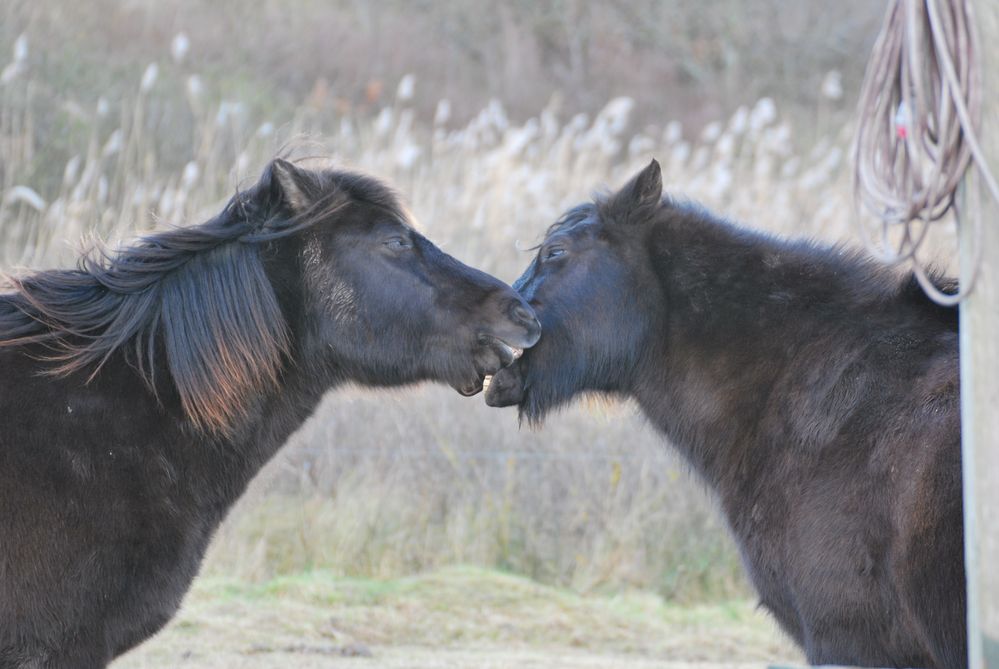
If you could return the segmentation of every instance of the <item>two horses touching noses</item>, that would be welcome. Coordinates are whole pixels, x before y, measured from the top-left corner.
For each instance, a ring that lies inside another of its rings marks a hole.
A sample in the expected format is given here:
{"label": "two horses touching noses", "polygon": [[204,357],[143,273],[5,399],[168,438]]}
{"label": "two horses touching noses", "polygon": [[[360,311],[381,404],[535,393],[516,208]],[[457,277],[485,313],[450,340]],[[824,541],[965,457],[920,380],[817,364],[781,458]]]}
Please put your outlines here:
{"label": "two horses touching noses", "polygon": [[310,413],[326,390],[350,381],[382,387],[437,380],[471,396],[493,375],[485,400],[492,406],[515,405],[532,424],[585,391],[632,398],[716,493],[762,603],[815,664],[958,668],[965,663],[956,313],[929,303],[910,278],[900,279],[841,249],[778,240],[735,227],[691,205],[663,199],[660,167],[654,162],[618,192],[572,209],[555,224],[514,289],[447,256],[413,230],[392,191],[371,178],[332,170],[310,171],[278,159],[254,187],[235,196],[217,217],[199,226],[159,233],[109,256],[82,258],[77,270],[40,272],[17,280],[0,305],[0,668],[98,668],[155,632],[172,616],[196,572],[212,533],[253,476]]}

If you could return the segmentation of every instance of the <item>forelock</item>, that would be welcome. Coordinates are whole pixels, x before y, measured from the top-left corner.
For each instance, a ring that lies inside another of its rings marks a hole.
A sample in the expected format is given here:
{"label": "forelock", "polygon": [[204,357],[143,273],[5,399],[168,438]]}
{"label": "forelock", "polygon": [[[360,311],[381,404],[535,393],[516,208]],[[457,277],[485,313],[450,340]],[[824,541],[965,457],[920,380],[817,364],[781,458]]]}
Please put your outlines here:
{"label": "forelock", "polygon": [[597,206],[593,203],[583,203],[572,208],[565,213],[553,224],[547,230],[545,236],[546,239],[554,234],[561,232],[568,232],[590,221],[597,214]]}

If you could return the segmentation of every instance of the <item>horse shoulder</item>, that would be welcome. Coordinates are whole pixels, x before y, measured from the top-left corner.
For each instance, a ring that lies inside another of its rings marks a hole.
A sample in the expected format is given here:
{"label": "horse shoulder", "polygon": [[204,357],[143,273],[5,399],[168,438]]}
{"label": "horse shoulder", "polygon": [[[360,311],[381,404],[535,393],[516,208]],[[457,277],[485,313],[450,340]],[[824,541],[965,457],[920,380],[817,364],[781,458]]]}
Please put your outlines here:
{"label": "horse shoulder", "polygon": [[[199,496],[193,485],[199,463],[188,456],[200,446],[183,433],[130,368],[111,365],[89,384],[79,373],[57,379],[41,374],[40,362],[19,351],[0,350],[0,414],[5,417],[0,449],[0,536],[19,536],[17,544],[0,555],[0,566],[6,577],[0,581],[0,648],[6,639],[34,639],[40,647],[58,647],[67,631],[75,629],[95,644],[113,649],[128,648],[158,629],[172,616],[197,569],[218,518],[208,518],[196,507]],[[92,630],[86,626],[110,619],[118,622]]]}

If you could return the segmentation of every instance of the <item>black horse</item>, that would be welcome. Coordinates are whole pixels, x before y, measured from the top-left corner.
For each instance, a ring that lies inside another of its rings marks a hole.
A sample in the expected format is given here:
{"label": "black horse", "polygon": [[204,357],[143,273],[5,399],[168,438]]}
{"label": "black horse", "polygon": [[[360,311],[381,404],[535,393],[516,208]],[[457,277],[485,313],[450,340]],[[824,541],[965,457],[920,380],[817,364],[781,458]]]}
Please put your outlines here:
{"label": "black horse", "polygon": [[116,253],[86,256],[73,271],[46,271],[13,280],[13,291],[0,296],[0,668],[81,669],[100,667],[160,629],[174,613],[197,570],[212,533],[254,475],[312,411],[326,389],[348,382],[388,387],[428,380],[447,382],[467,396],[481,389],[481,380],[537,341],[541,330],[529,306],[507,285],[444,254],[412,228],[394,193],[375,179],[347,172],[305,169],[276,159],[253,188],[237,194],[218,216],[199,226],[156,233]]}
{"label": "black horse", "polygon": [[761,602],[815,664],[953,668],[965,667],[965,620],[958,369],[957,312],[931,303],[911,277],[901,277],[841,248],[781,240],[729,224],[694,206],[663,199],[660,168],[655,161],[617,193],[573,208],[550,228],[535,258],[515,286],[537,311],[544,333],[539,344],[494,377],[485,398],[493,406],[519,405],[522,418],[537,423],[550,411],[586,390],[633,397],[651,422],[666,435],[718,497]]}

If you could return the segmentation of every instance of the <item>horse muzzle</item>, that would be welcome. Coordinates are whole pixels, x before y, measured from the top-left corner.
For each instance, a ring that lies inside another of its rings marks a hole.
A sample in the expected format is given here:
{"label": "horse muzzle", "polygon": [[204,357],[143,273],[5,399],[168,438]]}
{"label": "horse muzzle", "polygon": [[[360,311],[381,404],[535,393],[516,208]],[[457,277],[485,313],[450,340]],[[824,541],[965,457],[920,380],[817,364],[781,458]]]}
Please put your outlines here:
{"label": "horse muzzle", "polygon": [[497,371],[489,380],[484,399],[488,406],[497,408],[518,405],[523,401],[525,392],[523,372],[519,364],[514,364]]}

